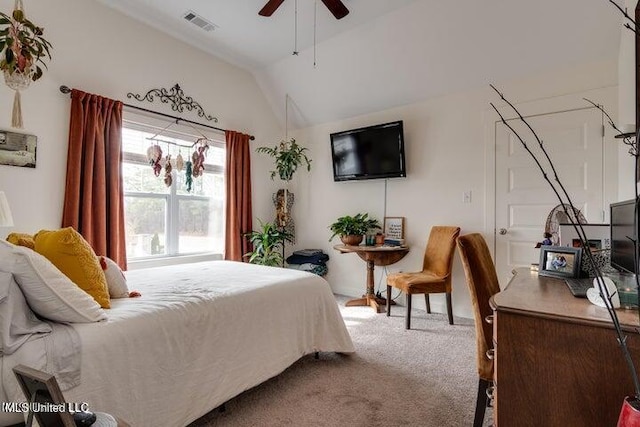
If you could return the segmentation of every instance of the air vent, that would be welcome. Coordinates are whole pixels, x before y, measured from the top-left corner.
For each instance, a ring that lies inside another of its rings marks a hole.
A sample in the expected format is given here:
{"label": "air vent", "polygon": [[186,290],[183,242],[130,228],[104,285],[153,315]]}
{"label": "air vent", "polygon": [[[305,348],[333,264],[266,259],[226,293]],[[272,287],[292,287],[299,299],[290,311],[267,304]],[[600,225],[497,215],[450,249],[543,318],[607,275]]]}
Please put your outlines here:
{"label": "air vent", "polygon": [[183,15],[184,19],[191,23],[208,32],[213,31],[217,26],[211,22],[201,16],[190,10]]}

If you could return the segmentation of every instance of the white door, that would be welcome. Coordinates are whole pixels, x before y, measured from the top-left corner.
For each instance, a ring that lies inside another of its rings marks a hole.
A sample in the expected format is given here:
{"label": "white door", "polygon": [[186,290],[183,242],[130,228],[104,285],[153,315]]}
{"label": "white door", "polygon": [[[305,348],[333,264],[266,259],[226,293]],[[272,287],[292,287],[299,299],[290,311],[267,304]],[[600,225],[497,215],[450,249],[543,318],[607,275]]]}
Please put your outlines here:
{"label": "white door", "polygon": [[[496,166],[496,199],[495,213],[496,217],[495,256],[496,269],[502,287],[506,284],[514,268],[528,266],[539,261],[539,249],[535,248],[537,242],[542,241],[547,217],[559,201],[534,161],[515,134],[502,123],[497,123],[495,144]],[[604,219],[603,120],[601,112],[594,107],[533,116],[526,118],[542,141],[554,165],[559,178],[575,206],[580,209],[589,223],[602,223]],[[508,121],[542,162],[548,173],[548,178],[555,183],[555,177],[532,134],[521,121],[516,119]]]}

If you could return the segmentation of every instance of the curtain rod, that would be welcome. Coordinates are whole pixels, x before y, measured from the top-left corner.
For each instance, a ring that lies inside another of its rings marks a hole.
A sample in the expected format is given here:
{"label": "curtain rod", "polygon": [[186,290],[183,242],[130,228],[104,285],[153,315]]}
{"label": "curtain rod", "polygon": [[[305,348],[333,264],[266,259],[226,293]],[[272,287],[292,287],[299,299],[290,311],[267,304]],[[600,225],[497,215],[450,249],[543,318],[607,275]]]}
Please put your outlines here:
{"label": "curtain rod", "polygon": [[[222,132],[226,132],[226,129],[224,129],[209,125],[197,122],[163,113],[141,107],[123,103],[124,106],[135,109],[141,111],[176,120],[176,123],[180,121],[200,126],[211,129],[217,130]],[[61,93],[66,94],[70,94],[72,89],[65,85],[61,85],[59,89]],[[255,140],[254,136],[250,134],[250,140]]]}

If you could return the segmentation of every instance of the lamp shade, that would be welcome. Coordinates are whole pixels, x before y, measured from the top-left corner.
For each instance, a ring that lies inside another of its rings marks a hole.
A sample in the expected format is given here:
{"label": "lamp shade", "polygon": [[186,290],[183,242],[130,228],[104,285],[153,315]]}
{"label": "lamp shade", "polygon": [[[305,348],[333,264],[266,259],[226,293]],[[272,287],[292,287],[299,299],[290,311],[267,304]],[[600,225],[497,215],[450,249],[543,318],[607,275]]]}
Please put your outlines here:
{"label": "lamp shade", "polygon": [[10,227],[14,225],[12,216],[10,208],[6,197],[4,192],[0,191],[0,227]]}

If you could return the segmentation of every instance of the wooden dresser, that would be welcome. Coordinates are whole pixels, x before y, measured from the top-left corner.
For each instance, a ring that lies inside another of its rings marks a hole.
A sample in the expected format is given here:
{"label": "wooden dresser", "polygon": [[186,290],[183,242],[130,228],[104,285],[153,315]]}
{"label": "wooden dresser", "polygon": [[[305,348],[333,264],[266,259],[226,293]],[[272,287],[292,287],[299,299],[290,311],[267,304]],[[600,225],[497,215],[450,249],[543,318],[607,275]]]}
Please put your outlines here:
{"label": "wooden dresser", "polygon": [[[495,382],[494,419],[500,427],[550,426],[567,427],[598,427],[615,426],[624,397],[634,393],[633,383],[606,309],[592,305],[585,299],[573,297],[562,279],[541,277],[527,269],[518,269],[506,289],[496,295],[489,301],[494,311]],[[639,324],[637,312],[632,310],[618,310],[618,316],[627,334],[627,339],[636,368],[640,369],[640,336],[636,330]]]}

